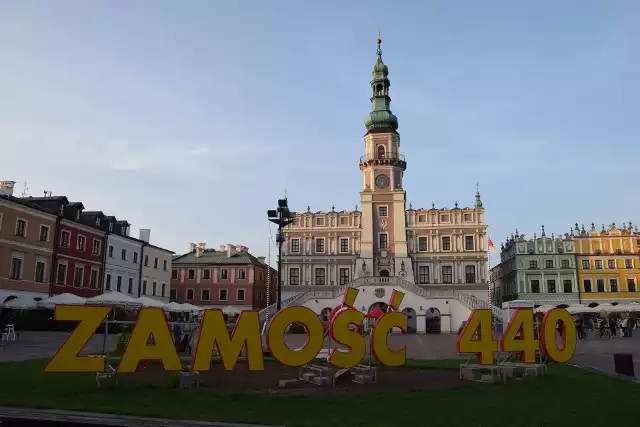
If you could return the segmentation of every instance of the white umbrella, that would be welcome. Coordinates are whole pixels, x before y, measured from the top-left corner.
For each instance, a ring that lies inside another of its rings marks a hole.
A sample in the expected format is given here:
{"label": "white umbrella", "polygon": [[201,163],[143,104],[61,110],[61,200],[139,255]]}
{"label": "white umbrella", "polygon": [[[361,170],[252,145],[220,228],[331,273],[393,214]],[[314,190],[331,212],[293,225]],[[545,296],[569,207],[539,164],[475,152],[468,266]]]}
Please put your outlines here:
{"label": "white umbrella", "polygon": [[186,311],[192,312],[196,312],[204,310],[202,307],[200,307],[193,305],[189,303],[183,303],[182,306]]}
{"label": "white umbrella", "polygon": [[4,308],[11,309],[18,309],[25,310],[34,309],[38,308],[38,301],[34,300],[33,298],[29,297],[22,296],[11,300],[3,304]]}
{"label": "white umbrella", "polygon": [[68,293],[63,293],[49,298],[45,301],[40,302],[41,305],[49,307],[57,305],[82,305],[86,304],[86,298],[80,297],[76,295]]}
{"label": "white umbrella", "polygon": [[174,302],[172,302],[168,304],[169,311],[174,312],[186,312],[190,311],[190,310],[186,308],[183,304],[181,304]]}
{"label": "white umbrella", "polygon": [[133,298],[120,292],[114,291],[109,291],[102,294],[88,299],[86,304],[98,304],[116,306],[139,306],[142,304]]}
{"label": "white umbrella", "polygon": [[602,310],[598,307],[590,307],[583,305],[572,305],[567,308],[567,311],[572,314],[587,313],[598,313]]}
{"label": "white umbrella", "polygon": [[149,297],[143,296],[137,299],[137,301],[144,307],[159,307],[165,309],[169,308],[169,304],[159,301]]}
{"label": "white umbrella", "polygon": [[545,313],[550,310],[556,307],[548,305],[544,305],[539,307],[534,310],[537,313]]}

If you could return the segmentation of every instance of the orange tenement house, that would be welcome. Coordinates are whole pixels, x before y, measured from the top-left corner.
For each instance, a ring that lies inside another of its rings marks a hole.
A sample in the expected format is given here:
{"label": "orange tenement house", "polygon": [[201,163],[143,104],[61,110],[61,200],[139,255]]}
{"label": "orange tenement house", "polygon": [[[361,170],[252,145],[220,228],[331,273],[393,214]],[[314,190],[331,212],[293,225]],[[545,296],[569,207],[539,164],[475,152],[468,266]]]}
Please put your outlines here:
{"label": "orange tenement house", "polygon": [[640,235],[637,228],[633,228],[631,223],[618,228],[614,223],[607,227],[603,226],[599,231],[592,222],[590,231],[586,231],[583,225],[579,230],[577,223],[573,234],[576,244],[576,251],[578,274],[581,298],[584,303],[597,302],[615,302],[619,301],[630,302],[634,300],[640,301],[640,293],[637,288],[640,281]]}

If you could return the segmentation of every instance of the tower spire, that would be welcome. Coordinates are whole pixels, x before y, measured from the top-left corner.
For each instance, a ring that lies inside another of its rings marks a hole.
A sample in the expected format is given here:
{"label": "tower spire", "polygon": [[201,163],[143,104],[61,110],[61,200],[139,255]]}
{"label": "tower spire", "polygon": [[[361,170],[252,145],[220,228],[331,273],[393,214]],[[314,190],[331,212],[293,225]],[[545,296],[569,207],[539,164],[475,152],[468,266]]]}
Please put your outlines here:
{"label": "tower spire", "polygon": [[476,186],[476,191],[474,207],[477,208],[481,208],[483,207],[483,203],[482,203],[479,190],[479,183],[477,183]]}
{"label": "tower spire", "polygon": [[367,133],[397,133],[398,123],[397,117],[391,112],[390,105],[391,99],[389,95],[390,82],[388,78],[388,67],[383,63],[381,46],[382,40],[380,32],[376,41],[377,47],[377,60],[373,67],[371,84],[372,94],[371,100],[372,106],[372,110],[365,120],[365,125],[367,129]]}

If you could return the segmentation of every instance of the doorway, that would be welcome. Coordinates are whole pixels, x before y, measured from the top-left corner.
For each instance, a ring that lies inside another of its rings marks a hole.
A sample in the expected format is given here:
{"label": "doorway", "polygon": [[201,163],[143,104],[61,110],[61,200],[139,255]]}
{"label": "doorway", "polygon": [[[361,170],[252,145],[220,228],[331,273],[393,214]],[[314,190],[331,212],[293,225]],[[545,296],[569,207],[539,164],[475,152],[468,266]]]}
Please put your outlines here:
{"label": "doorway", "polygon": [[389,271],[385,269],[381,270],[380,269],[379,276],[382,277],[389,277]]}
{"label": "doorway", "polygon": [[427,309],[425,317],[425,333],[432,333],[437,334],[441,333],[441,316],[440,311],[436,308],[432,307]]}

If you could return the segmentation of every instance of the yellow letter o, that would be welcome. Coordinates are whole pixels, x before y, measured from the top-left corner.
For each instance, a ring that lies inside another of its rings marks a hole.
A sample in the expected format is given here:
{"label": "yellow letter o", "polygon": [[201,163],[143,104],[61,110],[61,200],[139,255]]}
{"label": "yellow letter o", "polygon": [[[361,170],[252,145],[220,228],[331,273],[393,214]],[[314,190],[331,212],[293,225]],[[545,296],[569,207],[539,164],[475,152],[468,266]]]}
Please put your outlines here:
{"label": "yellow letter o", "polygon": [[[548,311],[544,316],[541,327],[541,338],[543,351],[549,358],[558,363],[565,363],[569,361],[575,353],[577,340],[575,323],[570,313],[565,309],[556,308]],[[563,332],[561,337],[563,344],[560,349],[557,344],[557,336],[556,325],[558,321],[562,322],[562,330]]]}
{"label": "yellow letter o", "polygon": [[[266,343],[271,354],[281,363],[288,366],[301,366],[310,362],[315,359],[322,348],[324,343],[324,328],[319,318],[313,311],[306,307],[302,306],[295,306],[283,309],[273,317],[268,326]],[[307,334],[307,342],[299,349],[291,349],[286,345],[284,337],[287,328],[294,323],[300,323],[305,327]]]}

